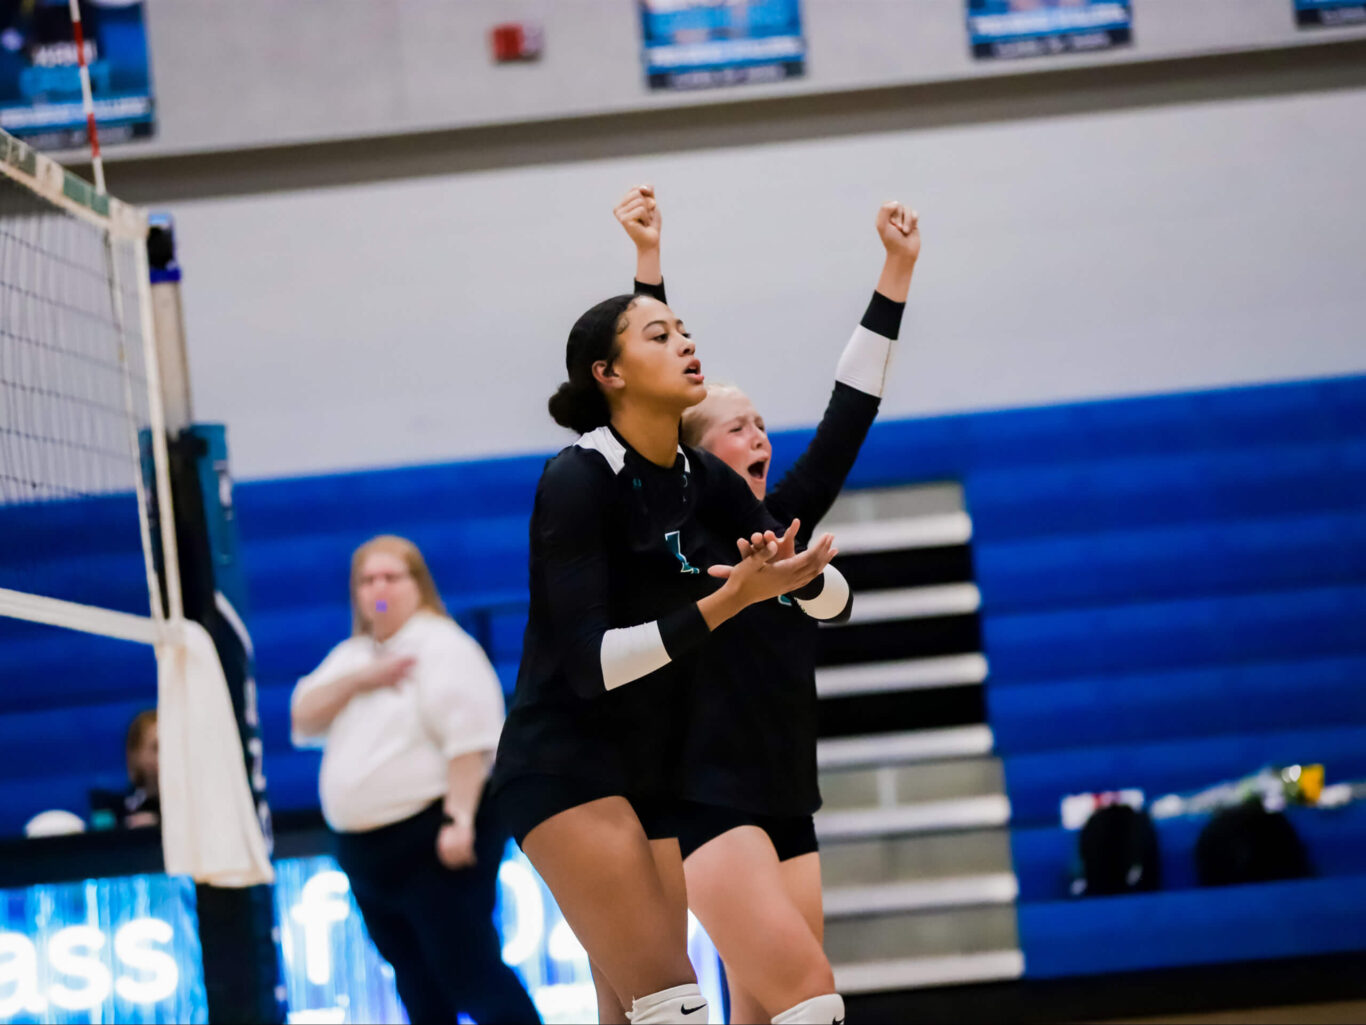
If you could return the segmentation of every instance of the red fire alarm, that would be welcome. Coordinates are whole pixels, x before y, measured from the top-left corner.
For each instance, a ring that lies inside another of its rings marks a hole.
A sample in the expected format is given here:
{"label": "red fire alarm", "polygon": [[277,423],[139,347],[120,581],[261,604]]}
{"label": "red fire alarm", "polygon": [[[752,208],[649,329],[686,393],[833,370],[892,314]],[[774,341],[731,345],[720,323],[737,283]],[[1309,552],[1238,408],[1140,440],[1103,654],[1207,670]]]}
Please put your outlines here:
{"label": "red fire alarm", "polygon": [[504,23],[493,27],[490,34],[491,49],[495,62],[500,63],[537,60],[540,56],[543,48],[544,34],[540,25],[524,23]]}

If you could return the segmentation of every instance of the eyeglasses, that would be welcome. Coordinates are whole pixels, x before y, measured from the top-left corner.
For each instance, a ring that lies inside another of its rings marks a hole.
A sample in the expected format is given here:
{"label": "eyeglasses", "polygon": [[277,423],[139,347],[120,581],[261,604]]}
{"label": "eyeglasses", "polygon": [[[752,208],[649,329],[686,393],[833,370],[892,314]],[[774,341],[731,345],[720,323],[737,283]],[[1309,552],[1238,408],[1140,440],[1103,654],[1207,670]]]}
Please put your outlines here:
{"label": "eyeglasses", "polygon": [[358,586],[363,587],[382,582],[393,585],[412,576],[407,571],[401,572],[389,572],[364,575],[358,578]]}

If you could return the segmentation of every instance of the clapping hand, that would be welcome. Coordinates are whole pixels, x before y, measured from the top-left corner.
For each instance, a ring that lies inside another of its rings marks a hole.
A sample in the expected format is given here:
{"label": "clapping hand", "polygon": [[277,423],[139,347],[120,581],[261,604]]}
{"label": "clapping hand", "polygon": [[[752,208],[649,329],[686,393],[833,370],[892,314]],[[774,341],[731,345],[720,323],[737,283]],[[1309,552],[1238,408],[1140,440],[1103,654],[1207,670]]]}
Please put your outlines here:
{"label": "clapping hand", "polygon": [[824,534],[810,547],[799,555],[796,551],[796,540],[800,525],[800,519],[795,519],[780,538],[771,530],[737,540],[741,561],[734,566],[712,566],[708,571],[710,575],[727,581],[727,585],[736,588],[746,606],[801,589],[821,574],[837,552],[832,534]]}

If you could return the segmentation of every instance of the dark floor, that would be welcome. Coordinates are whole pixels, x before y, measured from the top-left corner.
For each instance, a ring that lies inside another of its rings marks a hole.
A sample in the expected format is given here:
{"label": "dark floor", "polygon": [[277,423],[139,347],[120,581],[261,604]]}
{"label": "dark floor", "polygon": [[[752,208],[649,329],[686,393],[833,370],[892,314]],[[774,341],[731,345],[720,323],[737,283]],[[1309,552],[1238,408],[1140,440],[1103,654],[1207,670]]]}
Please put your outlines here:
{"label": "dark floor", "polygon": [[1366,1001],[1344,1001],[1213,1012],[1193,1015],[1116,1019],[1107,1020],[1106,1025],[1166,1025],[1170,1023],[1188,1023],[1194,1025],[1270,1025],[1274,1023],[1296,1023],[1300,1025],[1331,1025],[1366,1022]]}

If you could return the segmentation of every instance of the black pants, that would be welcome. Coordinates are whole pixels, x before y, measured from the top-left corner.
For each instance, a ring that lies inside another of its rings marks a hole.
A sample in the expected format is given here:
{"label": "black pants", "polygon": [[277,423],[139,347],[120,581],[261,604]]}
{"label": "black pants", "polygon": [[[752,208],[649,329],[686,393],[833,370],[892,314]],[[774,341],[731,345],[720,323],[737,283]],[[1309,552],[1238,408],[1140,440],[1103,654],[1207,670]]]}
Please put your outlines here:
{"label": "black pants", "polygon": [[394,969],[397,990],[411,1022],[423,1025],[455,1024],[461,1011],[483,1024],[540,1022],[538,1014],[514,973],[501,960],[501,942],[493,924],[497,873],[506,839],[487,809],[493,802],[483,800],[475,820],[477,865],[452,872],[438,861],[434,845],[441,823],[440,801],[415,816],[373,831],[336,834],[336,857],[349,882],[375,947]]}

